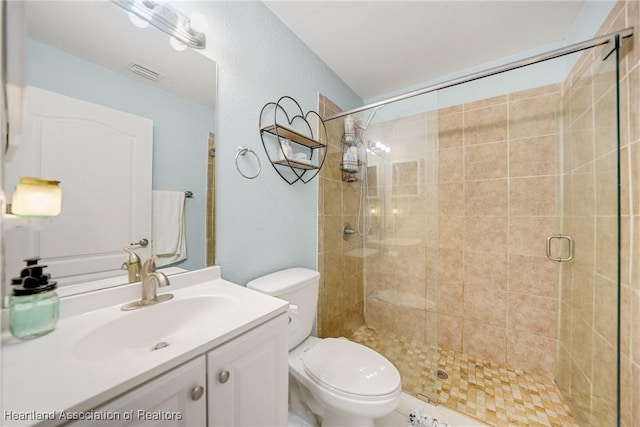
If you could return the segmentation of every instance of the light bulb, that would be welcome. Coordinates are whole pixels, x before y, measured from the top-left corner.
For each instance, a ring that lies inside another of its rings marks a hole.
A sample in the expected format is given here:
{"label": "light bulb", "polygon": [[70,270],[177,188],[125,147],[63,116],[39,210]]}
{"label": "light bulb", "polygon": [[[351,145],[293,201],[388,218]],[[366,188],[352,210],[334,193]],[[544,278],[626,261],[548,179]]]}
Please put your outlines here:
{"label": "light bulb", "polygon": [[170,37],[170,44],[174,50],[175,49],[177,51],[183,51],[186,49],[187,45],[178,40],[174,37]]}
{"label": "light bulb", "polygon": [[50,180],[45,180],[37,178],[22,177],[15,189],[12,202],[12,213],[16,215],[25,216],[56,216],[60,214],[61,210],[62,195],[61,189],[58,185],[60,181]]}
{"label": "light bulb", "polygon": [[192,30],[199,32],[205,32],[208,28],[208,23],[205,17],[200,13],[196,12],[191,14],[189,18],[189,25]]}
{"label": "light bulb", "polygon": [[131,12],[129,12],[129,18],[132,24],[137,27],[143,29],[147,28],[149,26],[149,22],[141,18],[135,14]]}

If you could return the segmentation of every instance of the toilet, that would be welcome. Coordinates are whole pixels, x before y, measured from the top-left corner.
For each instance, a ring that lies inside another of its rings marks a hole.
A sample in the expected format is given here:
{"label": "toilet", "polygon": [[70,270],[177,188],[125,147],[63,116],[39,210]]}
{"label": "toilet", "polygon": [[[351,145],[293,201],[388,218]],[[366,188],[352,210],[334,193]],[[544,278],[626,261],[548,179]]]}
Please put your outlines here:
{"label": "toilet", "polygon": [[318,338],[311,335],[316,315],[320,274],[316,271],[303,268],[290,268],[255,279],[247,284],[249,288],[290,302],[289,318],[289,406],[292,413],[316,426],[316,418],[320,418],[322,427],[374,426],[374,419],[385,416],[397,407],[401,392],[401,381],[399,373],[393,364],[374,350],[343,338]]}

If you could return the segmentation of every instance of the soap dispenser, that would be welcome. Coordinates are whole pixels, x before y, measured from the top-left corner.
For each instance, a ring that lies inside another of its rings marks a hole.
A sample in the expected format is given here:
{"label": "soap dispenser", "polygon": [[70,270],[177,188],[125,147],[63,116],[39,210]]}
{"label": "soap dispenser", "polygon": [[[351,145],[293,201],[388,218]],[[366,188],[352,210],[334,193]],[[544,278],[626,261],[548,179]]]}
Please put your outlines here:
{"label": "soap dispenser", "polygon": [[25,260],[26,266],[21,272],[20,277],[13,278],[11,282],[12,288],[10,299],[10,330],[13,336],[22,339],[29,339],[38,337],[52,331],[56,326],[59,316],[59,298],[55,290],[57,286],[56,281],[50,281],[50,275],[42,273],[46,265],[38,265],[39,258],[32,258]]}

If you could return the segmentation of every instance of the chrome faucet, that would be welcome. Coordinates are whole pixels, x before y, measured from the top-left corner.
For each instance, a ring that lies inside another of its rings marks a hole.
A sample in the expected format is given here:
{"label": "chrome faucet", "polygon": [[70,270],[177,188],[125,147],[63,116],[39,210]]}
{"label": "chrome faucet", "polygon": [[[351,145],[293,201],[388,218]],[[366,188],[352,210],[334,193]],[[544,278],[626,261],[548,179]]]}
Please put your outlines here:
{"label": "chrome faucet", "polygon": [[122,310],[127,311],[136,309],[156,304],[173,298],[173,294],[163,294],[157,297],[157,288],[171,285],[170,284],[169,279],[164,273],[156,271],[156,266],[154,258],[150,258],[143,263],[141,277],[142,292],[141,299],[127,304],[122,307]]}

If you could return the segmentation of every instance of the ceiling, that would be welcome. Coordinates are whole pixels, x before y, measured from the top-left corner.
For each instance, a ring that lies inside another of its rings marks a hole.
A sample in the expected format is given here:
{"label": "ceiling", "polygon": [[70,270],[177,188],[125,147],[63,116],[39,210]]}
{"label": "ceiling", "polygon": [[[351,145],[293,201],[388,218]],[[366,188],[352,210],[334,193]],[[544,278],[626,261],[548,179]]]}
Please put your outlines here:
{"label": "ceiling", "polygon": [[508,1],[265,1],[266,6],[336,73],[348,85],[364,100],[396,91],[453,73],[561,41],[568,36],[585,0],[559,1],[528,0]]}

